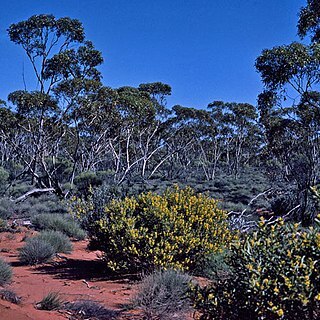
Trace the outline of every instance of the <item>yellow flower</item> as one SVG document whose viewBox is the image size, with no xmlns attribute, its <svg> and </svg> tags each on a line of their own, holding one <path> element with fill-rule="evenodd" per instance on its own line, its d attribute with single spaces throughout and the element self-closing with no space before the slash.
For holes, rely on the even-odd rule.
<svg viewBox="0 0 320 320">
<path fill-rule="evenodd" d="M 280 310 L 276 310 L 278 311 L 276 312 L 278 316 L 282 317 L 284 314 L 284 313 L 283 309 L 278 309 Z"/>
</svg>

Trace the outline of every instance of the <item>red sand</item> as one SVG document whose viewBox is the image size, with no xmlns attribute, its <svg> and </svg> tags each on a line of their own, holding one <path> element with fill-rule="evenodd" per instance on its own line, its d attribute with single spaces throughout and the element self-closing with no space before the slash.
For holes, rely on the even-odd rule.
<svg viewBox="0 0 320 320">
<path fill-rule="evenodd" d="M 0 299 L 0 320 L 50 320 L 75 319 L 70 313 L 57 311 L 45 311 L 36 309 L 36 304 L 45 296 L 50 292 L 58 292 L 63 301 L 88 300 L 93 300 L 112 310 L 121 310 L 124 305 L 129 304 L 137 286 L 137 277 L 134 275 L 120 275 L 118 276 L 107 274 L 105 270 L 105 264 L 98 257 L 101 252 L 97 252 L 87 250 L 88 241 L 73 242 L 73 252 L 70 254 L 62 254 L 51 263 L 31 267 L 20 265 L 18 258 L 18 249 L 25 245 L 23 240 L 26 235 L 31 237 L 34 232 L 25 229 L 20 233 L 0 233 L 0 257 L 11 264 L 13 268 L 13 276 L 12 283 L 5 288 L 13 290 L 16 294 L 22 298 L 21 304 L 17 305 Z M 141 319 L 144 317 L 136 310 L 121 313 L 121 317 L 116 319 Z M 188 319 L 192 319 L 191 314 Z"/>
<path fill-rule="evenodd" d="M 134 294 L 135 278 L 128 276 L 122 276 L 119 278 L 112 277 L 104 272 L 104 266 L 97 256 L 98 252 L 93 252 L 86 249 L 87 245 L 87 241 L 73 242 L 74 250 L 70 255 L 64 254 L 50 263 L 33 267 L 20 265 L 18 258 L 18 253 L 17 249 L 24 245 L 23 238 L 27 232 L 13 234 L 7 233 L 0 233 L 0 255 L 3 259 L 11 264 L 13 268 L 13 282 L 7 287 L 16 292 L 18 296 L 22 297 L 22 302 L 18 305 L 13 304 L 6 301 L 0 300 L 0 319 L 7 320 L 50 320 L 69 319 L 68 314 L 55 311 L 46 311 L 38 310 L 34 307 L 42 298 L 50 292 L 58 292 L 64 301 L 85 300 L 92 300 L 101 303 L 107 308 L 114 310 L 120 310 L 122 305 L 130 303 L 130 298 Z M 133 319 L 137 317 L 128 315 L 125 318 Z"/>
</svg>

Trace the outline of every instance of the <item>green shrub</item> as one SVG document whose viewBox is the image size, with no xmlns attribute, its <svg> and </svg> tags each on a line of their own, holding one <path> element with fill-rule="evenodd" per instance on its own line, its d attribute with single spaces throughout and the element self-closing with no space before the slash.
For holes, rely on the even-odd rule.
<svg viewBox="0 0 320 320">
<path fill-rule="evenodd" d="M 85 231 L 80 228 L 79 224 L 70 217 L 65 215 L 57 214 L 39 214 L 41 215 L 34 216 L 31 221 L 36 230 L 50 230 L 59 231 L 65 234 L 70 237 L 72 237 L 79 240 L 83 240 L 86 236 Z"/>
<path fill-rule="evenodd" d="M 66 235 L 59 231 L 47 230 L 49 231 L 43 231 L 36 237 L 38 238 L 49 243 L 54 249 L 55 253 L 70 253 L 72 250 L 72 245 L 69 238 Z"/>
<path fill-rule="evenodd" d="M 202 319 L 284 319 L 288 320 L 301 319 L 318 319 L 320 310 L 320 295 L 319 291 L 320 285 L 320 231 L 314 228 L 300 229 L 298 224 L 284 224 L 282 219 L 271 225 L 261 222 L 257 231 L 245 236 L 231 247 L 232 253 L 228 261 L 232 271 L 232 276 L 211 287 L 195 290 L 194 298 L 196 307 L 202 314 Z"/>
<path fill-rule="evenodd" d="M 7 219 L 12 216 L 19 217 L 31 217 L 39 214 L 48 213 L 48 214 L 57 213 L 66 214 L 66 209 L 64 203 L 58 199 L 58 197 L 52 194 L 48 195 L 43 195 L 35 197 L 29 197 L 23 201 L 16 203 L 8 198 L 4 197 L 0 198 L 0 218 Z M 17 198 L 18 196 L 13 195 L 13 198 Z M 29 185 L 27 192 L 30 188 Z"/>
<path fill-rule="evenodd" d="M 138 288 L 138 291 L 132 303 L 139 308 L 142 309 L 145 319 L 173 319 L 175 316 L 182 320 L 185 313 L 190 310 L 190 301 L 188 298 L 188 293 L 192 278 L 187 274 L 177 271 L 171 269 L 163 271 L 157 271 L 145 277 L 142 281 Z"/>
<path fill-rule="evenodd" d="M 15 203 L 9 199 L 7 198 L 0 198 L 0 218 L 4 220 L 8 219 L 13 214 L 15 206 Z"/>
<path fill-rule="evenodd" d="M 8 225 L 7 221 L 1 218 L 0 219 L 0 232 L 4 232 L 8 230 Z"/>
<path fill-rule="evenodd" d="M 11 266 L 7 263 L 1 258 L 0 259 L 0 286 L 2 286 L 10 282 L 12 277 L 12 270 Z"/>
<path fill-rule="evenodd" d="M 200 270 L 196 270 L 198 274 L 207 278 L 211 280 L 218 281 L 224 279 L 230 275 L 231 271 L 230 266 L 225 262 L 229 259 L 230 252 L 226 250 L 225 251 L 216 253 L 213 253 L 208 256 L 205 262 L 202 266 L 199 266 Z"/>
<path fill-rule="evenodd" d="M 63 303 L 62 299 L 60 297 L 59 293 L 55 292 L 50 292 L 38 303 L 37 304 L 37 308 L 41 310 L 48 310 L 48 311 L 52 310 L 56 310 L 60 309 Z"/>
<path fill-rule="evenodd" d="M 79 194 L 86 196 L 90 194 L 90 188 L 93 188 L 101 186 L 103 182 L 103 172 L 97 172 L 97 173 L 90 171 L 86 171 L 88 172 L 83 172 L 78 175 L 74 180 L 74 184 L 76 185 Z"/>
<path fill-rule="evenodd" d="M 9 172 L 7 171 L 2 167 L 0 167 L 0 194 L 4 192 L 5 190 L 6 184 L 9 177 Z"/>
<path fill-rule="evenodd" d="M 167 268 L 178 268 L 184 270 L 193 270 L 205 260 L 207 255 L 220 251 L 229 244 L 234 235 L 228 228 L 225 212 L 217 208 L 217 202 L 206 195 L 200 194 L 195 194 L 191 188 L 182 189 L 176 188 L 167 190 L 162 196 L 152 193 L 144 193 L 136 197 L 128 197 L 123 200 L 114 200 L 105 206 L 104 211 L 97 220 L 93 221 L 94 226 L 90 233 L 92 246 L 103 251 L 109 267 L 113 269 L 143 269 L 152 270 L 158 267 Z M 83 206 L 83 202 L 79 202 L 79 207 L 74 206 L 74 215 L 81 218 L 88 211 L 93 210 L 89 203 L 87 207 Z"/>
<path fill-rule="evenodd" d="M 46 241 L 43 240 L 38 238 L 30 238 L 26 243 L 20 250 L 19 255 L 19 259 L 21 263 L 29 265 L 34 265 L 47 262 L 48 261 L 54 256 L 55 252 L 55 251 L 52 245 Z"/>
</svg>

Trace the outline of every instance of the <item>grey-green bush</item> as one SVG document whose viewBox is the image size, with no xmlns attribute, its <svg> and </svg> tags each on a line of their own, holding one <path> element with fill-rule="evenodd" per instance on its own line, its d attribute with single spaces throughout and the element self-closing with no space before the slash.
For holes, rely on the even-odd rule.
<svg viewBox="0 0 320 320">
<path fill-rule="evenodd" d="M 55 250 L 51 244 L 44 240 L 37 238 L 30 238 L 26 243 L 24 247 L 20 249 L 19 255 L 19 259 L 21 263 L 28 265 L 34 265 L 47 262 L 48 261 L 54 256 L 55 252 Z"/>
<path fill-rule="evenodd" d="M 76 318 L 79 319 L 86 319 L 107 320 L 111 320 L 116 319 L 119 313 L 119 312 L 105 308 L 104 306 L 94 301 L 88 300 L 81 300 L 77 301 L 71 302 L 65 304 L 64 309 L 74 314 L 75 314 Z"/>
<path fill-rule="evenodd" d="M 7 263 L 1 258 L 0 259 L 0 285 L 2 286 L 10 282 L 12 277 L 12 270 L 11 266 Z"/>
<path fill-rule="evenodd" d="M 54 310 L 58 310 L 62 306 L 63 302 L 61 298 L 60 297 L 59 293 L 55 292 L 50 292 L 38 303 L 37 304 L 37 308 L 41 310 L 49 310 L 47 311 Z"/>
<path fill-rule="evenodd" d="M 19 304 L 21 301 L 21 297 L 18 296 L 13 290 L 7 289 L 1 289 L 0 292 L 0 299 L 5 300 L 12 303 L 17 304 Z"/>
<path fill-rule="evenodd" d="M 6 198 L 0 198 L 0 218 L 5 220 L 7 219 L 13 214 L 15 205 L 14 202 L 10 201 L 10 199 Z"/>
<path fill-rule="evenodd" d="M 47 242 L 53 246 L 55 253 L 70 253 L 72 250 L 72 245 L 70 239 L 66 235 L 59 231 L 50 230 L 44 231 L 43 231 L 36 237 Z"/>
<path fill-rule="evenodd" d="M 86 236 L 85 231 L 80 228 L 79 224 L 75 221 L 69 216 L 58 214 L 40 214 L 33 217 L 31 221 L 36 230 L 50 230 L 59 231 L 65 234 L 70 237 L 74 238 L 78 240 L 83 240 Z"/>
<path fill-rule="evenodd" d="M 188 298 L 188 293 L 192 278 L 187 274 L 174 270 L 157 271 L 145 277 L 140 284 L 136 295 L 133 300 L 133 304 L 142 310 L 146 319 L 156 319 L 167 320 L 176 318 L 179 319 L 183 319 L 186 312 L 190 310 L 190 302 Z"/>
</svg>

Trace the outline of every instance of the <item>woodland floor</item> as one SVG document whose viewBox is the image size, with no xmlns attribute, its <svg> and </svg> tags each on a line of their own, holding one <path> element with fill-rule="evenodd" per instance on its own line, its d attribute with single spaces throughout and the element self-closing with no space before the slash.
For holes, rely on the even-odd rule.
<svg viewBox="0 0 320 320">
<path fill-rule="evenodd" d="M 20 265 L 18 258 L 18 249 L 24 245 L 23 238 L 33 232 L 25 230 L 20 233 L 0 233 L 0 255 L 3 259 L 11 264 L 13 268 L 13 276 L 12 283 L 6 287 L 16 292 L 22 299 L 21 303 L 17 305 L 0 299 L 0 319 L 7 320 L 48 320 L 77 319 L 69 313 L 65 311 L 45 311 L 36 309 L 36 304 L 46 295 L 50 292 L 58 292 L 64 301 L 87 300 L 92 300 L 98 302 L 108 309 L 121 311 L 119 319 L 144 319 L 137 310 L 125 311 L 124 306 L 130 304 L 130 300 L 134 294 L 137 286 L 137 277 L 133 275 L 110 276 L 106 274 L 103 262 L 99 261 L 98 256 L 99 252 L 88 251 L 87 248 L 88 241 L 73 242 L 74 249 L 72 253 L 67 255 L 64 254 L 50 263 L 32 267 Z"/>
</svg>

